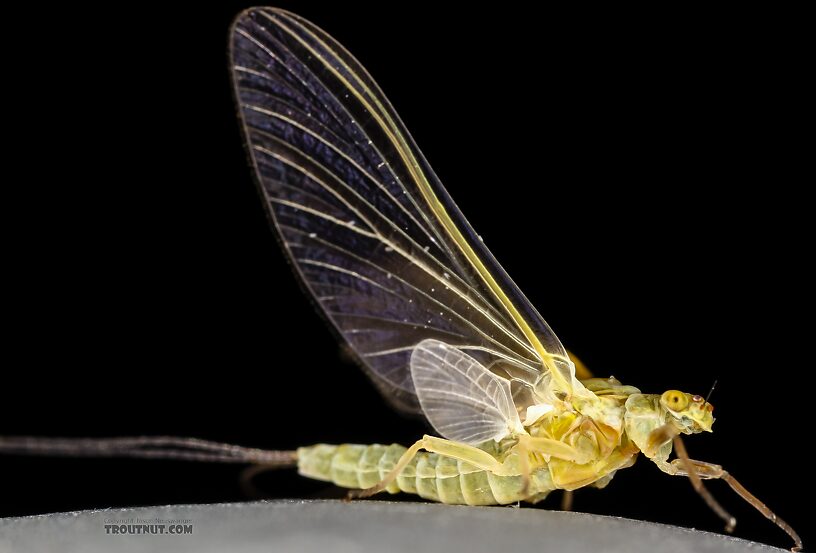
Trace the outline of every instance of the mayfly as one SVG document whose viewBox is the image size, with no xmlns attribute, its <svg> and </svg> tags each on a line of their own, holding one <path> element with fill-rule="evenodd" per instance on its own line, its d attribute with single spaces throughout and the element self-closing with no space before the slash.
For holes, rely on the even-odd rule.
<svg viewBox="0 0 816 553">
<path fill-rule="evenodd" d="M 399 411 L 424 415 L 439 436 L 425 435 L 412 445 L 312 445 L 290 452 L 263 451 L 185 438 L 117 438 L 106 440 L 61 440 L 37 438 L 0 438 L 0 450 L 82 455 L 120 455 L 246 462 L 275 467 L 297 466 L 300 474 L 350 488 L 352 498 L 399 491 L 450 504 L 489 505 L 540 501 L 553 491 L 606 486 L 618 470 L 631 466 L 641 453 L 668 475 L 685 476 L 731 531 L 736 523 L 703 486 L 703 479 L 720 479 L 792 537 L 795 552 L 803 547 L 796 533 L 720 466 L 688 458 L 679 435 L 712 431 L 713 408 L 708 399 L 676 390 L 651 395 L 611 378 L 594 378 L 570 356 L 554 333 L 493 257 L 442 186 L 383 93 L 363 67 L 333 38 L 305 19 L 279 9 L 253 8 L 237 17 L 231 33 L 231 69 L 243 130 L 259 188 L 277 235 L 299 279 L 370 378 Z"/>
</svg>

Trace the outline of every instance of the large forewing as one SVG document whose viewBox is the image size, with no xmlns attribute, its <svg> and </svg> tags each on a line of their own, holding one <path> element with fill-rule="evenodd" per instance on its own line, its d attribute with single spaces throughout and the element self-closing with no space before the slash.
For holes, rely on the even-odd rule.
<svg viewBox="0 0 816 553">
<path fill-rule="evenodd" d="M 557 367 L 547 357 L 565 358 L 566 353 L 557 338 L 476 237 L 427 164 L 382 93 L 355 59 L 329 36 L 301 18 L 279 10 L 260 8 L 244 12 L 235 22 L 231 44 L 233 77 L 241 115 L 257 178 L 279 236 L 299 275 L 325 314 L 359 358 L 371 377 L 402 409 L 419 411 L 409 368 L 410 351 L 423 339 L 437 339 L 465 350 L 496 373 L 533 385 L 546 366 Z M 565 376 L 555 375 L 560 383 L 571 380 L 568 363 Z"/>
</svg>

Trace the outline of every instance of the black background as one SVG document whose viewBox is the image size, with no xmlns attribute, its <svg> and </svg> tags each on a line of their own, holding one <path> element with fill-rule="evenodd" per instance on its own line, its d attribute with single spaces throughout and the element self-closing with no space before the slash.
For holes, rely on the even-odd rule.
<svg viewBox="0 0 816 553">
<path fill-rule="evenodd" d="M 279 4 L 313 20 L 350 49 L 379 82 L 452 195 L 487 244 L 566 344 L 599 375 L 611 375 L 651 393 L 677 388 L 704 395 L 717 377 L 715 433 L 686 440 L 692 456 L 720 463 L 806 536 L 804 512 L 797 507 L 812 462 L 802 449 L 809 439 L 810 300 L 811 206 L 804 200 L 804 143 L 802 37 L 793 23 L 796 14 L 527 13 L 515 9 L 449 11 L 413 3 L 410 9 L 288 2 Z M 244 5 L 156 7 L 141 4 L 83 12 L 47 9 L 9 17 L 5 87 L 3 373 L 0 433 L 75 436 L 162 434 L 192 436 L 273 449 L 288 449 L 317 442 L 413 442 L 427 427 L 391 411 L 360 371 L 342 359 L 340 349 L 295 282 L 270 230 L 252 181 L 232 105 L 226 50 L 229 21 Z M 0 457 L 0 516 L 101 507 L 242 500 L 238 467 L 129 460 L 85 460 Z M 672 479 L 643 459 L 601 491 L 589 490 L 576 495 L 576 509 L 720 531 L 721 525 L 683 479 Z M 716 482 L 710 488 L 741 521 L 736 535 L 786 546 L 786 537 Z M 337 497 L 331 487 L 282 470 L 257 479 L 264 497 Z"/>
</svg>

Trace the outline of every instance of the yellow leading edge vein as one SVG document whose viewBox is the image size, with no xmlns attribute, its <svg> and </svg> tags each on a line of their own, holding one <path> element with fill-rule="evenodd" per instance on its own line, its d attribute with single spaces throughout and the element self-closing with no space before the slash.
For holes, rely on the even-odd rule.
<svg viewBox="0 0 816 553">
<path fill-rule="evenodd" d="M 280 21 L 263 12 L 264 17 L 274 21 L 313 55 L 351 91 L 377 121 L 396 148 L 411 174 L 414 178 L 424 199 L 445 230 L 494 295 L 498 298 L 545 365 L 561 390 L 571 393 L 571 385 L 554 365 L 551 354 L 545 349 L 528 323 L 481 260 L 450 216 L 434 192 L 411 150 L 395 123 L 375 94 L 357 77 L 357 83 L 376 103 L 376 111 L 365 96 L 364 96 L 318 52 Z M 292 21 L 330 52 L 335 52 L 332 48 L 295 20 Z M 351 75 L 356 73 L 340 57 L 336 56 Z"/>
</svg>

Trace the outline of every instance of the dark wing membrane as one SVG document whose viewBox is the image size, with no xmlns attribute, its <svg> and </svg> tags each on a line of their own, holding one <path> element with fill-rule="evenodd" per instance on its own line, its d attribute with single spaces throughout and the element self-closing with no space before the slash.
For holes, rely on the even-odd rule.
<svg viewBox="0 0 816 553">
<path fill-rule="evenodd" d="M 435 339 L 464 349 L 493 371 L 532 386 L 545 370 L 542 353 L 566 359 L 566 353 L 555 335 L 488 252 L 445 191 L 378 87 L 355 59 L 323 31 L 298 16 L 276 9 L 256 8 L 242 13 L 234 24 L 231 44 L 233 77 L 246 137 L 262 194 L 289 258 L 321 309 L 358 356 L 371 378 L 403 410 L 419 412 L 409 368 L 410 351 L 423 339 Z"/>
</svg>

